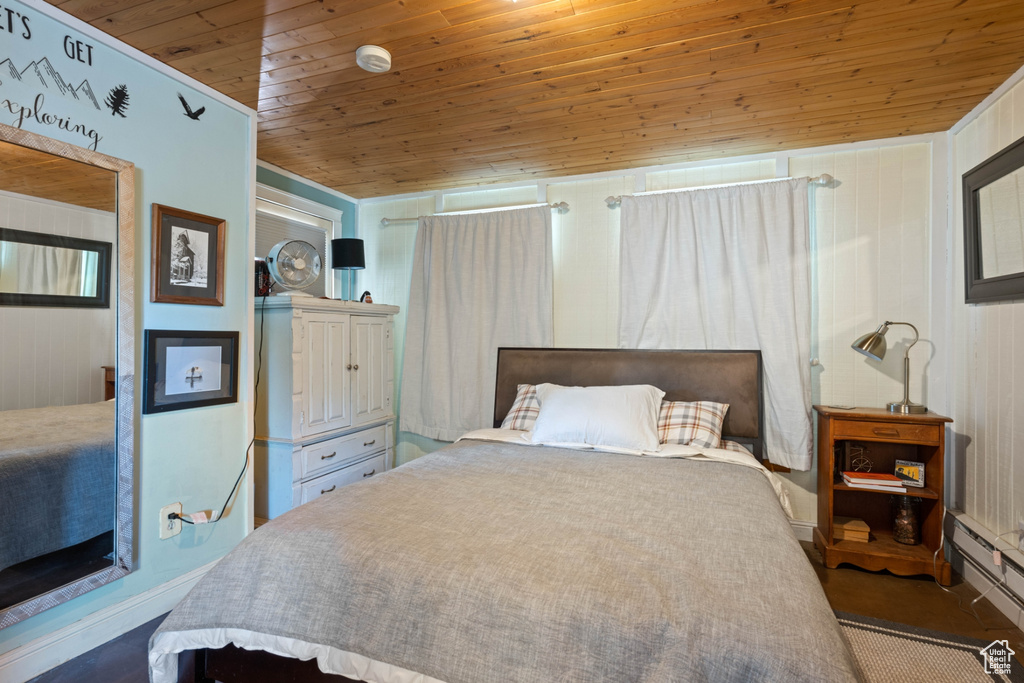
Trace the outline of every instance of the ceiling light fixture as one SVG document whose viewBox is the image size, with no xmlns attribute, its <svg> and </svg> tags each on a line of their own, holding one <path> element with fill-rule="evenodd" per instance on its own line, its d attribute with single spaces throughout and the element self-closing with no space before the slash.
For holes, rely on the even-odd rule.
<svg viewBox="0 0 1024 683">
<path fill-rule="evenodd" d="M 385 49 L 375 45 L 363 45 L 356 50 L 356 59 L 357 65 L 368 72 L 379 73 L 387 72 L 391 67 L 391 54 Z"/>
</svg>

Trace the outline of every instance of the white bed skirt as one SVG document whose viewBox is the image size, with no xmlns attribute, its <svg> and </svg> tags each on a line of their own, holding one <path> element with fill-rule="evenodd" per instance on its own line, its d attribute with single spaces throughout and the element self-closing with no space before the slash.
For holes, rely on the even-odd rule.
<svg viewBox="0 0 1024 683">
<path fill-rule="evenodd" d="M 183 651 L 206 648 L 217 649 L 230 644 L 249 650 L 261 650 L 277 655 L 303 660 L 315 659 L 321 671 L 332 674 L 337 674 L 369 683 L 445 683 L 437 679 L 405 669 L 373 660 L 358 654 L 286 637 L 269 635 L 243 629 L 221 628 L 193 630 L 182 632 L 165 632 L 158 634 L 150 645 L 149 656 L 150 683 L 178 683 L 178 654 Z"/>
</svg>

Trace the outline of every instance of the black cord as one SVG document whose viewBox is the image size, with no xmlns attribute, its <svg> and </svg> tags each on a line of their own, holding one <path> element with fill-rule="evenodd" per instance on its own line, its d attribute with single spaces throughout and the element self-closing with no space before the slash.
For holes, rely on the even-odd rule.
<svg viewBox="0 0 1024 683">
<path fill-rule="evenodd" d="M 262 351 L 264 338 L 265 306 L 270 289 L 263 297 L 260 310 L 261 323 L 260 324 L 260 342 L 257 357 L 257 368 L 254 386 L 254 430 L 253 437 L 247 447 L 245 454 L 245 459 L 242 469 L 220 511 L 215 520 L 210 520 L 214 523 L 221 520 L 227 507 L 235 493 L 241 480 L 247 470 L 249 458 L 249 453 L 255 442 L 255 423 L 258 411 L 258 389 L 260 380 L 262 361 Z"/>
<path fill-rule="evenodd" d="M 257 417 L 259 396 L 258 391 L 260 380 L 262 361 L 262 352 L 264 336 L 265 310 L 265 304 L 274 283 L 272 283 L 263 297 L 260 309 L 260 342 L 257 354 L 257 365 L 254 386 L 254 432 L 245 452 L 245 460 L 242 468 L 233 486 L 220 511 L 215 518 L 211 519 L 209 523 L 215 523 L 221 520 L 244 475 L 248 468 L 249 454 L 255 443 L 255 421 Z M 176 513 L 169 513 L 168 519 L 177 519 L 185 523 L 194 525 L 194 522 Z"/>
<path fill-rule="evenodd" d="M 257 367 L 254 385 L 254 430 L 253 437 L 246 448 L 243 466 L 225 502 L 216 518 L 211 519 L 209 523 L 215 523 L 221 520 L 227 507 L 235 493 L 248 467 L 249 453 L 255 442 L 255 422 L 258 411 L 258 389 L 260 380 L 262 361 L 262 352 L 264 335 L 265 307 L 266 301 L 273 284 L 272 284 L 267 294 L 263 296 L 260 311 L 261 322 L 260 327 L 260 343 L 257 355 Z M 194 524 L 191 520 L 186 519 L 176 513 L 171 513 L 168 517 L 172 519 L 178 519 L 185 523 Z"/>
</svg>

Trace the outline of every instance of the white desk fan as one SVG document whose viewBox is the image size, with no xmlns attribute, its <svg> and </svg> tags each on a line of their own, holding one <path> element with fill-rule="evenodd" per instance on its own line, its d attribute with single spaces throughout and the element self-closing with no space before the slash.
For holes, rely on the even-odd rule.
<svg viewBox="0 0 1024 683">
<path fill-rule="evenodd" d="M 322 265 L 320 256 L 314 247 L 307 242 L 296 240 L 285 240 L 278 243 L 271 248 L 266 260 L 270 274 L 274 281 L 287 289 L 277 294 L 285 296 L 313 296 L 300 290 L 313 285 L 321 273 Z"/>
</svg>

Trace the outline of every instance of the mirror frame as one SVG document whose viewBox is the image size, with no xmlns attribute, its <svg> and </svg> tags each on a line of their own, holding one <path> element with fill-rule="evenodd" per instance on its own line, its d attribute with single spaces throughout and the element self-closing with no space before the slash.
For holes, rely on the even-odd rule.
<svg viewBox="0 0 1024 683">
<path fill-rule="evenodd" d="M 129 162 L 0 123 L 0 141 L 31 148 L 57 156 L 106 169 L 116 173 L 116 203 L 118 230 L 116 285 L 117 297 L 116 459 L 117 463 L 115 536 L 115 556 L 111 566 L 38 596 L 0 611 L 0 628 L 7 627 L 123 577 L 133 571 L 135 399 L 134 395 L 135 331 L 134 290 L 135 214 L 134 164 Z"/>
<path fill-rule="evenodd" d="M 992 156 L 963 175 L 964 243 L 965 271 L 965 297 L 968 304 L 1024 298 L 1024 271 L 988 278 L 983 278 L 979 193 L 981 189 L 1024 166 L 1024 138 L 1023 137 Z"/>
<path fill-rule="evenodd" d="M 18 292 L 0 292 L 0 306 L 32 306 L 82 308 L 108 308 L 110 300 L 111 261 L 112 243 L 50 234 L 35 233 L 30 231 L 0 227 L 0 241 L 66 249 L 93 252 L 97 254 L 97 268 L 98 272 L 96 294 L 89 296 L 61 295 Z"/>
</svg>

